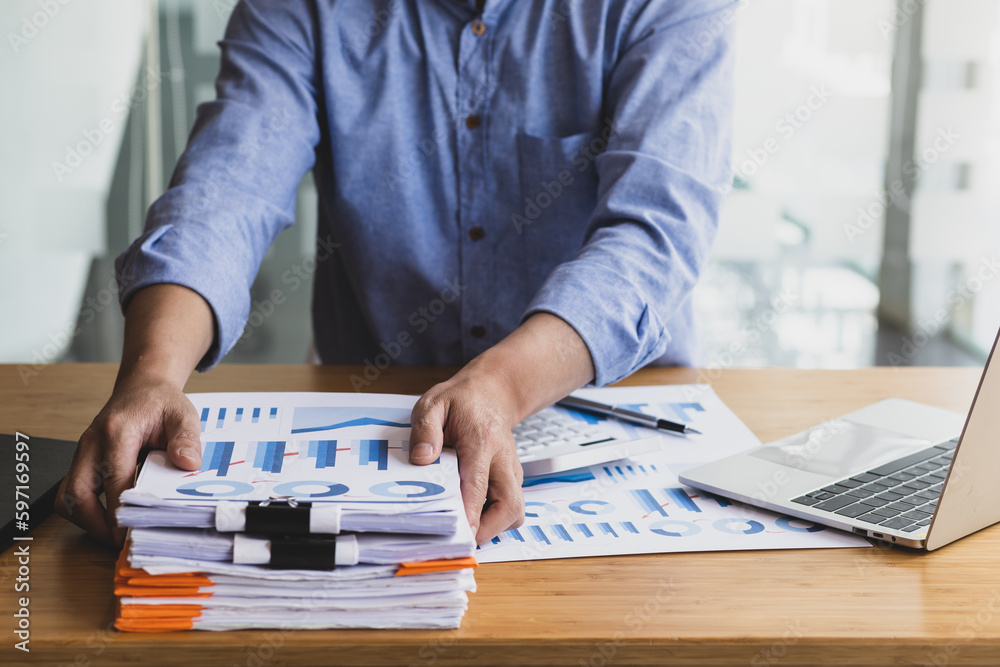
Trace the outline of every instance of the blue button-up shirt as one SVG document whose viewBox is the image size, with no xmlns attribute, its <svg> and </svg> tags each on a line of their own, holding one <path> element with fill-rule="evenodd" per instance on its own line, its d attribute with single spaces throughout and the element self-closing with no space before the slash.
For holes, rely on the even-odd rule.
<svg viewBox="0 0 1000 667">
<path fill-rule="evenodd" d="M 481 12 L 474 0 L 244 0 L 235 8 L 224 38 L 216 101 L 201 104 L 188 147 L 176 167 L 169 190 L 149 209 L 145 233 L 118 259 L 122 305 L 146 285 L 167 282 L 188 286 L 204 296 L 215 313 L 218 337 L 199 368 L 214 365 L 241 338 L 250 314 L 249 290 L 266 250 L 280 231 L 293 223 L 297 183 L 312 168 L 319 195 L 318 245 L 314 273 L 313 326 L 317 352 L 325 363 L 463 364 L 495 344 L 533 312 L 551 312 L 569 323 L 587 344 L 596 367 L 595 384 L 611 383 L 654 361 L 688 365 L 697 354 L 689 295 L 710 250 L 729 171 L 733 0 L 489 0 Z M 279 291 L 295 289 L 307 272 L 285 271 Z"/>
</svg>

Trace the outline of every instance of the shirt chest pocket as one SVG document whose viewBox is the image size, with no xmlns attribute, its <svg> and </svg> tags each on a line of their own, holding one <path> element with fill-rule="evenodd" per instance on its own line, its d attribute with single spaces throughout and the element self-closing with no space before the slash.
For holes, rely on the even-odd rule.
<svg viewBox="0 0 1000 667">
<path fill-rule="evenodd" d="M 598 181 L 594 161 L 604 142 L 593 131 L 562 137 L 544 137 L 521 133 L 517 136 L 520 197 L 517 205 L 525 224 L 543 223 L 550 228 L 572 229 L 581 234 L 596 205 Z"/>
</svg>

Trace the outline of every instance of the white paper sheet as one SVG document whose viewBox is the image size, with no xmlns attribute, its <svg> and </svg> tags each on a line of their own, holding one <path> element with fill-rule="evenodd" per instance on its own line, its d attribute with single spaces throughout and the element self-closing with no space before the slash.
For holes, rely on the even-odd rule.
<svg viewBox="0 0 1000 667">
<path fill-rule="evenodd" d="M 672 386 L 608 388 L 575 392 L 582 396 L 653 414 L 691 425 L 703 434 L 685 436 L 661 435 L 662 450 L 623 461 L 526 480 L 525 493 L 527 516 L 524 527 L 504 533 L 475 552 L 480 563 L 642 553 L 870 546 L 860 537 L 724 500 L 680 485 L 676 475 L 685 469 L 757 446 L 761 443 L 707 385 Z M 647 430 L 612 420 L 603 420 L 600 427 L 625 434 Z"/>
<path fill-rule="evenodd" d="M 338 504 L 349 516 L 358 513 L 394 515 L 391 520 L 358 521 L 348 516 L 352 530 L 391 531 L 400 529 L 399 515 L 405 515 L 408 531 L 451 534 L 466 524 L 460 494 L 456 455 L 446 449 L 436 463 L 419 467 L 408 463 L 410 415 L 416 396 L 333 393 L 217 393 L 188 395 L 200 416 L 203 457 L 199 471 L 182 471 L 170 464 L 164 451 L 151 451 L 134 489 L 123 494 L 122 525 L 205 527 L 208 518 L 200 508 L 211 508 L 220 500 L 260 500 L 272 497 L 293 497 L 301 501 Z M 191 508 L 187 512 L 177 511 L 179 505 Z"/>
</svg>

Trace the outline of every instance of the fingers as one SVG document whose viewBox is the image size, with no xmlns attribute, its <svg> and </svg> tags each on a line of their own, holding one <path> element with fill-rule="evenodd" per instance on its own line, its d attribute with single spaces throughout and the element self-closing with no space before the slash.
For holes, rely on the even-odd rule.
<svg viewBox="0 0 1000 667">
<path fill-rule="evenodd" d="M 485 543 L 503 531 L 522 524 L 524 517 L 524 502 L 521 484 L 523 477 L 521 466 L 513 452 L 513 443 L 505 441 L 502 437 L 493 437 L 481 442 L 464 442 L 457 445 L 463 502 L 469 523 L 479 544 Z"/>
<path fill-rule="evenodd" d="M 476 536 L 477 544 L 483 544 L 506 530 L 523 525 L 525 507 L 521 483 L 523 479 L 520 463 L 514 457 L 503 457 L 494 468 L 488 494 L 488 504 L 481 516 Z"/>
<path fill-rule="evenodd" d="M 164 435 L 168 457 L 173 464 L 184 470 L 196 470 L 201 464 L 201 457 L 200 423 L 193 405 L 186 410 L 182 408 L 165 413 L 163 419 Z"/>
<path fill-rule="evenodd" d="M 444 426 L 448 418 L 446 401 L 433 398 L 425 394 L 415 405 L 411 414 L 411 443 L 409 455 L 411 463 L 421 465 L 431 464 L 439 458 L 442 449 L 444 438 Z"/>
<path fill-rule="evenodd" d="M 137 456 L 142 443 L 137 435 L 121 433 L 116 438 L 105 443 L 104 451 L 105 453 L 102 465 L 104 491 L 107 504 L 107 524 L 110 528 L 114 542 L 118 547 L 123 546 L 127 530 L 117 526 L 115 513 L 120 504 L 120 494 L 133 485 L 137 463 Z"/>
<path fill-rule="evenodd" d="M 487 447 L 482 447 L 477 443 L 471 445 L 460 442 L 457 446 L 459 460 L 460 486 L 464 507 L 472 532 L 478 536 L 480 527 L 481 517 L 488 494 L 489 486 L 489 478 L 492 460 L 492 454 Z"/>
<path fill-rule="evenodd" d="M 104 508 L 99 499 L 103 484 L 101 447 L 93 430 L 89 428 L 80 439 L 71 468 L 61 483 L 55 503 L 55 509 L 57 513 L 90 533 L 97 539 L 110 545 L 114 541 Z"/>
</svg>

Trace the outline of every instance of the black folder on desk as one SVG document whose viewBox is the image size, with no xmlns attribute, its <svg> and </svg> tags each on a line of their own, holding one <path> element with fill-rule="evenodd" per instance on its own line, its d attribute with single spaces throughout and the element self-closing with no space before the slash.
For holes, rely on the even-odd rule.
<svg viewBox="0 0 1000 667">
<path fill-rule="evenodd" d="M 0 550 L 6 550 L 14 541 L 14 536 L 26 536 L 52 513 L 55 496 L 62 479 L 70 468 L 77 442 L 36 437 L 23 438 L 8 434 L 0 434 L 0 503 L 0 514 L 4 523 L 0 539 Z M 27 528 L 18 522 L 17 500 L 27 500 L 29 506 Z M 20 487 L 22 495 L 16 494 Z M 18 442 L 27 443 L 19 447 Z M 22 483 L 26 478 L 27 484 Z"/>
</svg>

